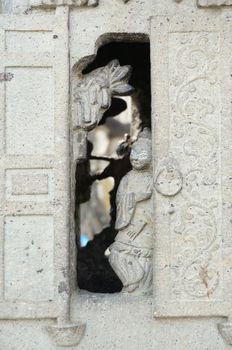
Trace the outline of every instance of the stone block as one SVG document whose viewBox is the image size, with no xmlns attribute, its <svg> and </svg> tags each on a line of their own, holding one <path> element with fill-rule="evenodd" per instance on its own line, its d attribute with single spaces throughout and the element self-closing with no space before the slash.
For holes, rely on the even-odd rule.
<svg viewBox="0 0 232 350">
<path fill-rule="evenodd" d="M 53 218 L 49 216 L 10 216 L 5 218 L 5 235 L 4 256 L 5 278 L 5 296 L 6 300 L 43 301 L 53 300 L 54 295 L 54 269 L 53 265 L 54 235 Z"/>
<path fill-rule="evenodd" d="M 54 195 L 54 179 L 53 172 L 49 169 L 7 169 L 5 177 L 6 183 L 6 199 L 12 201 L 48 201 L 53 199 Z"/>
<path fill-rule="evenodd" d="M 11 155 L 22 154 L 26 155 L 33 154 L 52 154 L 54 151 L 54 85 L 52 68 L 48 67 L 7 67 L 6 73 L 14 74 L 10 84 L 6 85 L 6 152 Z"/>
</svg>

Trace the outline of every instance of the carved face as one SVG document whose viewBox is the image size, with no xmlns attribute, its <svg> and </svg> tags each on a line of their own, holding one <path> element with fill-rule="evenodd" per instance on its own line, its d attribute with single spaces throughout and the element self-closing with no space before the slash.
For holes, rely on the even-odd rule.
<svg viewBox="0 0 232 350">
<path fill-rule="evenodd" d="M 152 158 L 151 143 L 147 141 L 143 140 L 139 139 L 141 140 L 136 141 L 132 146 L 130 157 L 130 161 L 133 168 L 139 170 L 141 170 L 149 167 L 151 163 Z"/>
</svg>

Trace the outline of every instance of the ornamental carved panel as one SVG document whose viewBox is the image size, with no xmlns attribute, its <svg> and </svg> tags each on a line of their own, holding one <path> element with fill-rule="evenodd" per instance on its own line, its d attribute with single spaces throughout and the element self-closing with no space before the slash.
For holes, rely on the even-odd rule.
<svg viewBox="0 0 232 350">
<path fill-rule="evenodd" d="M 154 175 L 155 199 L 154 204 L 155 224 L 154 268 L 155 316 L 227 315 L 230 296 L 229 282 L 232 277 L 226 272 L 230 271 L 229 253 L 232 241 L 229 235 L 231 208 L 229 193 L 230 183 L 228 170 L 232 167 L 230 155 L 231 148 L 228 144 L 228 135 L 232 132 L 230 102 L 225 98 L 228 81 L 226 77 L 231 75 L 227 60 L 229 61 L 230 26 L 224 25 L 223 21 L 216 21 L 211 25 L 203 18 L 187 18 L 183 20 L 177 17 L 173 19 L 161 17 L 154 20 L 152 43 L 152 77 L 154 86 L 153 97 L 153 115 L 154 131 L 153 138 L 155 154 Z M 222 46 L 227 49 L 222 53 Z M 159 82 L 155 77 L 159 75 Z"/>
<path fill-rule="evenodd" d="M 171 150 L 178 156 L 178 161 L 183 177 L 183 186 L 177 204 L 177 210 L 170 216 L 171 246 L 172 257 L 171 264 L 172 292 L 172 299 L 178 300 L 215 299 L 220 299 L 221 280 L 220 261 L 221 229 L 220 225 L 221 221 L 220 209 L 221 205 L 220 153 L 220 110 L 221 106 L 218 63 L 219 41 L 219 33 L 170 33 L 169 38 L 169 55 L 170 133 L 169 141 Z"/>
</svg>

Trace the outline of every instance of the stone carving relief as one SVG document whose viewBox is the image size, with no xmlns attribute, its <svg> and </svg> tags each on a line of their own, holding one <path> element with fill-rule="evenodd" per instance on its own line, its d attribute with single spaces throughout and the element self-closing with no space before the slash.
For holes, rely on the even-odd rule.
<svg viewBox="0 0 232 350">
<path fill-rule="evenodd" d="M 50 7 L 66 5 L 77 7 L 86 6 L 93 7 L 98 5 L 99 4 L 99 0 L 31 0 L 31 6 L 34 7 Z M 125 3 L 126 3 L 130 0 L 121 0 Z"/>
<path fill-rule="evenodd" d="M 130 95 L 134 89 L 128 83 L 131 73 L 131 66 L 120 66 L 118 60 L 112 60 L 107 66 L 99 68 L 79 79 L 74 89 L 74 102 L 76 106 L 77 126 L 88 131 L 93 129 L 100 121 L 104 113 L 111 106 L 111 100 L 113 96 L 121 96 Z"/>
<path fill-rule="evenodd" d="M 179 169 L 179 166 L 176 160 L 172 159 L 168 159 L 163 161 L 164 162 L 160 165 L 155 181 L 155 187 L 157 191 L 158 192 L 165 196 L 169 197 L 174 196 L 180 192 L 182 188 L 183 182 L 182 174 L 181 173 Z"/>
<path fill-rule="evenodd" d="M 137 140 L 132 146 L 130 158 L 132 169 L 122 180 L 118 189 L 116 202 L 117 206 L 117 211 L 116 228 L 118 231 L 115 241 L 110 247 L 109 262 L 116 273 L 123 283 L 123 288 L 122 292 L 137 294 L 148 294 L 151 292 L 152 278 L 152 256 L 153 234 L 152 191 L 152 170 L 151 163 L 152 159 L 151 142 L 151 134 L 149 129 L 145 128 L 139 135 Z"/>
<path fill-rule="evenodd" d="M 172 73 L 170 86 L 171 110 L 170 149 L 179 155 L 178 160 L 183 176 L 183 183 L 181 192 L 173 206 L 177 208 L 173 210 L 170 217 L 172 254 L 173 298 L 195 300 L 201 298 L 220 298 L 220 248 L 221 240 L 219 203 L 221 199 L 220 184 L 220 157 L 219 153 L 220 131 L 220 94 L 217 75 L 218 45 L 218 38 L 216 33 L 200 33 L 182 34 L 178 33 L 178 37 L 173 33 L 170 47 L 172 60 L 170 64 Z M 175 173 L 175 181 L 172 186 L 180 187 L 181 176 L 175 170 L 169 177 Z"/>
</svg>

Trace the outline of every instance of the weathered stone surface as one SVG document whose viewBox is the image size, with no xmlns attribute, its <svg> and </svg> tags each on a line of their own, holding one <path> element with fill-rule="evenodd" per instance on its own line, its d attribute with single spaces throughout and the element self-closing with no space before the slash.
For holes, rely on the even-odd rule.
<svg viewBox="0 0 232 350">
<path fill-rule="evenodd" d="M 89 294 L 77 296 L 73 299 L 72 308 L 72 319 L 78 319 L 87 324 L 86 333 L 78 348 L 81 350 L 91 349 L 91 346 L 101 350 L 114 349 L 119 350 L 125 348 L 128 350 L 138 350 L 142 349 L 151 350 L 184 350 L 189 349 L 194 350 L 198 349 L 205 350 L 229 350 L 230 346 L 224 342 L 216 327 L 217 323 L 221 321 L 220 318 L 202 318 L 168 319 L 152 319 L 151 315 L 152 311 L 152 298 L 120 295 L 93 295 Z M 107 337 L 96 336 L 100 333 L 107 334 Z M 113 327 L 110 320 L 113 314 Z"/>
<path fill-rule="evenodd" d="M 0 318 L 53 317 L 59 316 L 66 319 L 69 295 L 59 292 L 58 286 L 61 282 L 69 286 L 68 276 L 69 204 L 69 141 L 68 137 L 69 127 L 66 117 L 68 113 L 68 76 L 67 11 L 60 7 L 56 15 L 28 16 L 2 16 L 0 23 L 1 28 L 0 45 L 1 54 L 0 71 L 4 73 L 4 77 L 12 77 L 0 83 L 0 101 L 1 117 L 0 126 L 1 139 L 0 148 L 0 180 L 1 212 L 0 229 L 1 245 L 0 254 L 1 264 L 0 293 L 1 299 Z M 57 301 L 62 300 L 58 308 Z"/>
<path fill-rule="evenodd" d="M 221 5 L 231 5 L 231 1 L 197 1 L 200 7 L 212 7 L 210 11 L 198 8 L 195 1 L 187 0 L 179 3 L 168 0 L 133 1 L 101 0 L 96 8 L 97 1 L 78 1 L 76 9 L 73 1 L 42 1 L 16 0 L 3 0 L 2 12 L 15 14 L 11 16 L 1 16 L 0 25 L 0 162 L 0 295 L 0 344 L 2 349 L 51 350 L 59 348 L 48 336 L 45 328 L 59 329 L 57 340 L 65 339 L 65 345 L 73 344 L 73 333 L 65 332 L 71 324 L 86 325 L 86 333 L 79 345 L 79 349 L 176 350 L 226 350 L 231 348 L 231 309 L 232 291 L 231 264 L 232 248 L 231 236 L 232 198 L 231 175 L 232 171 L 231 136 L 232 132 L 231 115 L 231 19 L 230 6 L 219 11 L 212 8 Z M 154 171 L 153 182 L 156 195 L 154 210 L 154 293 L 148 298 L 120 295 L 109 296 L 83 295 L 74 296 L 70 311 L 69 307 L 71 294 L 76 288 L 75 244 L 73 227 L 71 220 L 74 210 L 70 205 L 74 195 L 74 186 L 70 192 L 70 179 L 74 175 L 69 163 L 86 157 L 86 132 L 74 130 L 77 125 L 73 112 L 73 90 L 79 79 L 75 73 L 82 70 L 93 58 L 98 47 L 110 41 L 141 41 L 151 39 L 151 62 L 153 111 L 152 120 Z M 73 143 L 75 153 L 70 149 Z M 42 322 L 34 320 L 47 318 Z"/>
<path fill-rule="evenodd" d="M 215 7 L 224 6 L 228 6 L 232 5 L 232 0 L 198 0 L 197 3 L 199 7 Z"/>
<path fill-rule="evenodd" d="M 40 6 L 44 7 L 49 6 L 47 7 L 56 6 L 68 5 L 75 6 L 97 6 L 99 1 L 100 0 L 31 0 L 31 6 Z"/>
<path fill-rule="evenodd" d="M 38 216 L 33 215 L 27 216 L 12 217 L 14 216 L 5 217 L 5 238 L 4 256 L 5 274 L 5 299 L 15 301 L 19 300 L 28 301 L 46 301 L 54 299 L 54 268 L 53 263 L 54 239 L 53 235 L 54 229 L 53 217 L 49 216 Z"/>
<path fill-rule="evenodd" d="M 2 349 L 7 350 L 11 350 L 18 349 L 22 348 L 26 350 L 40 350 L 44 349 L 49 350 L 57 350 L 50 338 L 44 330 L 44 326 L 51 326 L 53 323 L 53 321 L 27 320 L 18 320 L 16 321 L 0 321 L 1 332 L 0 333 L 0 342 Z"/>
<path fill-rule="evenodd" d="M 36 199 L 39 201 L 45 201 L 52 200 L 54 196 L 54 180 L 52 171 L 48 169 L 24 169 L 20 170 L 10 169 L 6 169 L 6 199 L 14 201 L 21 200 L 23 201 Z"/>
<path fill-rule="evenodd" d="M 54 84 L 52 68 L 48 67 L 14 67 L 7 68 L 6 72 L 13 74 L 13 78 L 10 84 L 6 84 L 6 150 L 7 154 L 16 155 L 43 154 L 54 154 Z M 21 37 L 17 39 L 22 43 L 24 39 Z M 12 50 L 7 45 L 7 51 Z M 32 110 L 34 118 L 31 118 Z M 16 46 L 17 51 L 20 49 Z M 40 49 L 43 53 L 43 48 Z"/>
<path fill-rule="evenodd" d="M 49 326 L 46 328 L 48 333 L 51 337 L 56 345 L 59 346 L 69 346 L 67 347 L 73 346 L 77 346 L 83 338 L 86 326 L 83 324 L 69 324 L 62 326 L 63 325 Z"/>
<path fill-rule="evenodd" d="M 231 265 L 229 257 L 231 253 L 231 243 L 227 231 L 230 226 L 231 209 L 229 202 L 230 184 L 229 173 L 232 166 L 231 159 L 228 155 L 229 149 L 227 135 L 232 132 L 229 104 L 227 93 L 228 78 L 231 72 L 226 62 L 229 58 L 229 51 L 224 48 L 232 45 L 229 36 L 230 26 L 223 26 L 223 22 L 212 16 L 210 25 L 207 18 L 173 18 L 163 17 L 154 20 L 152 42 L 154 95 L 154 121 L 157 128 L 154 128 L 155 186 L 157 191 L 155 197 L 155 226 L 156 242 L 154 254 L 155 284 L 155 315 L 185 316 L 190 315 L 228 315 L 231 295 L 231 290 L 228 283 L 231 283 L 231 276 L 225 271 L 230 271 Z M 173 174 L 169 178 L 169 186 L 162 190 L 157 186 L 164 160 L 169 168 L 173 168 Z M 160 74 L 159 82 L 155 77 Z"/>
<path fill-rule="evenodd" d="M 80 7 L 85 6 L 89 7 L 92 6 L 94 7 L 98 5 L 99 4 L 99 0 L 30 0 L 31 2 L 30 1 L 31 6 L 36 7 L 52 7 L 57 6 L 68 5 L 74 7 Z M 130 0 L 121 0 L 125 3 L 126 3 Z"/>
</svg>

